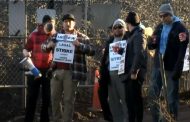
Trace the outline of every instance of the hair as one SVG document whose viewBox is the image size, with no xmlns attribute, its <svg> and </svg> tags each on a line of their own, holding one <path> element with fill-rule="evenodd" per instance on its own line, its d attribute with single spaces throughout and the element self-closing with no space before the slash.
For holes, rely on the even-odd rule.
<svg viewBox="0 0 190 122">
<path fill-rule="evenodd" d="M 44 15 L 43 19 L 42 20 L 43 25 L 44 24 L 52 20 L 52 18 L 48 15 Z"/>
<path fill-rule="evenodd" d="M 138 14 L 136 12 L 130 11 L 127 16 L 126 18 L 126 22 L 129 23 L 134 26 L 138 26 L 140 23 L 140 18 Z"/>
</svg>

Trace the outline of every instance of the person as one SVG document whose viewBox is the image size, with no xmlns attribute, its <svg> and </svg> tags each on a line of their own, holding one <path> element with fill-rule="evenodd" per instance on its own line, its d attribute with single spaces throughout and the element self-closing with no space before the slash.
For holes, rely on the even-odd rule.
<svg viewBox="0 0 190 122">
<path fill-rule="evenodd" d="M 31 33 L 28 38 L 23 50 L 23 53 L 24 57 L 29 57 L 31 58 L 34 65 L 38 68 L 42 75 L 42 77 L 38 78 L 33 77 L 35 76 L 29 75 L 27 78 L 27 90 L 26 109 L 24 122 L 33 122 L 36 108 L 37 100 L 40 92 L 40 88 L 42 88 L 42 103 L 40 117 L 40 122 L 49 122 L 49 114 L 50 96 L 50 81 L 47 77 L 46 79 L 46 73 L 51 63 L 52 57 L 52 53 L 50 52 L 45 53 L 41 51 L 41 44 L 45 42 L 52 34 L 53 33 L 45 33 L 44 28 L 45 25 L 49 23 L 52 23 L 52 18 L 48 15 L 44 15 L 43 19 L 42 20 L 42 24 L 39 24 L 36 30 Z"/>
<path fill-rule="evenodd" d="M 126 99 L 128 110 L 128 117 L 129 122 L 142 122 L 143 120 L 143 106 L 142 89 L 142 85 L 145 78 L 147 66 L 146 67 L 147 61 L 147 57 L 146 46 L 147 44 L 146 37 L 145 33 L 143 29 L 140 25 L 140 18 L 138 14 L 136 12 L 130 11 L 127 16 L 126 19 L 127 26 L 130 33 L 129 39 L 127 41 L 125 63 L 125 74 L 127 74 L 127 76 L 124 82 L 125 84 L 126 95 Z"/>
<path fill-rule="evenodd" d="M 117 65 L 116 66 L 112 66 L 110 62 L 111 60 L 112 62 L 111 58 L 114 58 L 114 54 L 115 55 L 112 50 L 113 50 L 111 45 L 114 43 L 119 43 L 123 40 L 126 40 L 128 36 L 128 34 L 126 31 L 126 26 L 125 22 L 122 19 L 118 19 L 114 21 L 112 29 L 113 35 L 107 42 L 105 48 L 105 50 L 103 56 L 101 60 L 100 73 L 100 81 L 99 79 L 100 84 L 102 84 L 106 87 L 108 83 L 108 90 L 109 102 L 111 113 L 113 117 L 113 122 L 125 122 L 127 119 L 126 114 L 127 116 L 127 108 L 125 100 L 125 92 L 123 82 L 122 84 L 121 79 L 118 74 L 118 63 L 119 61 L 113 63 Z M 121 57 L 117 55 L 116 55 L 119 59 Z M 116 68 L 113 68 L 114 67 Z"/>
<path fill-rule="evenodd" d="M 108 37 L 109 37 L 113 36 L 113 31 L 112 30 L 113 24 L 112 24 L 108 27 L 107 34 L 108 32 Z"/>
<path fill-rule="evenodd" d="M 131 122 L 142 122 L 143 120 L 143 107 L 142 88 L 143 81 L 145 80 L 147 58 L 146 51 L 146 39 L 147 37 L 144 30 L 140 24 L 140 18 L 138 14 L 136 12 L 130 11 L 127 16 L 126 19 L 127 26 L 130 33 L 128 39 L 126 40 L 127 44 L 127 46 L 123 48 L 121 47 L 117 47 L 114 51 L 121 55 L 124 53 L 125 57 L 124 64 L 125 62 L 123 76 L 124 77 L 123 82 L 125 83 L 126 101 L 128 109 L 128 121 Z"/>
<path fill-rule="evenodd" d="M 53 62 L 52 69 L 54 69 L 52 76 L 51 83 L 51 88 L 52 108 L 53 118 L 54 122 L 71 122 L 72 120 L 74 108 L 75 95 L 76 89 L 77 91 L 77 86 L 80 81 L 85 81 L 86 79 L 86 72 L 87 72 L 85 56 L 92 56 L 96 53 L 92 45 L 90 44 L 89 39 L 87 36 L 81 33 L 75 29 L 76 21 L 74 20 L 76 20 L 73 14 L 65 14 L 62 19 L 63 23 L 62 24 L 63 27 L 61 32 L 54 35 L 50 41 L 45 45 L 46 49 L 44 47 L 44 51 L 47 50 L 52 49 L 54 50 L 54 58 Z M 72 36 L 73 40 L 73 41 L 69 42 L 63 37 Z M 64 112 L 62 109 L 62 96 L 64 92 L 63 105 L 64 103 Z M 56 57 L 59 53 L 59 51 L 63 51 L 60 57 Z M 74 54 L 69 56 L 68 58 L 67 53 L 71 53 L 74 52 Z M 68 34 L 66 36 L 62 35 L 64 34 Z M 73 37 L 77 35 L 77 38 Z M 60 59 L 61 60 L 56 60 L 56 59 Z M 69 57 L 73 57 L 73 59 L 71 58 Z M 66 57 L 63 56 L 66 55 Z"/>
<path fill-rule="evenodd" d="M 177 120 L 178 114 L 178 107 L 179 99 L 178 95 L 179 87 L 179 79 L 181 75 L 184 61 L 184 58 L 188 42 L 189 42 L 189 38 L 188 32 L 187 30 L 178 17 L 174 16 L 173 10 L 170 4 L 166 3 L 167 4 L 162 4 L 159 9 L 159 16 L 161 20 L 161 23 L 156 27 L 151 39 L 148 43 L 148 48 L 151 50 L 155 50 L 154 61 L 150 83 L 149 91 L 148 95 L 149 97 L 150 109 L 152 114 L 153 122 L 156 122 L 164 120 L 160 110 L 159 108 L 160 106 L 156 102 L 157 100 L 158 102 L 161 91 L 163 85 L 162 82 L 161 73 L 161 69 L 159 59 L 159 55 L 164 58 L 160 58 L 161 62 L 163 62 L 166 79 L 166 87 L 167 85 L 166 91 L 167 95 L 166 100 L 168 103 L 169 113 L 174 120 Z"/>
<path fill-rule="evenodd" d="M 98 95 L 100 102 L 103 114 L 104 120 L 111 122 L 113 122 L 113 118 L 110 110 L 108 99 L 108 82 L 110 81 L 106 81 L 110 79 L 106 79 L 107 77 L 103 76 L 105 75 L 101 73 L 103 73 L 101 69 L 100 71 L 98 83 L 99 83 L 98 94 Z M 108 27 L 108 31 L 109 37 L 112 37 L 113 36 L 112 29 L 112 25 Z M 103 48 L 102 53 L 103 55 L 105 51 L 105 48 Z"/>
</svg>

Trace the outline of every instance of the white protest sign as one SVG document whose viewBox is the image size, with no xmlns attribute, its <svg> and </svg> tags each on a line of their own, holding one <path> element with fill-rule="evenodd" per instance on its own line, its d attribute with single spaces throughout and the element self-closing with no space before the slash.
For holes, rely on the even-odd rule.
<svg viewBox="0 0 190 122">
<path fill-rule="evenodd" d="M 76 36 L 75 35 L 69 34 L 58 34 L 56 38 L 57 41 L 54 51 L 53 61 L 58 62 L 70 63 L 71 64 L 73 63 L 75 48 L 75 46 L 70 42 L 74 39 L 72 38 Z M 75 38 L 74 40 L 76 40 Z"/>
<path fill-rule="evenodd" d="M 77 39 L 77 35 L 71 34 L 59 34 L 61 33 L 57 34 L 56 40 L 61 41 L 73 42 L 74 41 Z"/>
<path fill-rule="evenodd" d="M 189 59 L 188 61 L 189 55 L 189 47 L 187 47 L 187 48 L 185 56 L 184 61 L 183 71 L 188 71 L 189 69 Z"/>
<path fill-rule="evenodd" d="M 126 40 L 122 40 L 122 41 L 111 43 L 109 46 L 109 56 L 110 68 L 109 66 L 110 71 L 114 71 L 119 69 L 119 65 L 121 61 L 121 57 L 123 57 L 121 55 L 114 52 L 112 47 L 116 45 L 119 45 L 120 48 L 125 48 L 126 46 Z"/>
</svg>

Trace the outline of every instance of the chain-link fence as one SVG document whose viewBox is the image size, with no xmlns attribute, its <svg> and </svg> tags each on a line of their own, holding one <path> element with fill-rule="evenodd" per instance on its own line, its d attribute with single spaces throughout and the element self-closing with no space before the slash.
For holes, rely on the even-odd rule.
<svg viewBox="0 0 190 122">
<path fill-rule="evenodd" d="M 1 107 L 0 114 L 3 116 L 0 116 L 0 120 L 3 121 L 14 116 L 17 116 L 19 111 L 23 111 L 22 110 L 24 107 L 24 82 L 24 75 L 22 71 L 20 69 L 19 62 L 22 58 L 22 40 L 23 42 L 24 38 L 15 37 L 15 38 L 4 37 L 0 37 L 0 56 L 1 54 L 0 61 L 0 99 L 1 97 L 0 104 L 0 109 Z"/>
<path fill-rule="evenodd" d="M 22 58 L 22 47 L 24 43 L 26 38 L 32 31 L 36 29 L 37 11 L 39 9 L 52 9 L 56 11 L 56 17 L 55 15 L 56 25 L 56 29 L 58 32 L 61 28 L 61 19 L 63 15 L 67 12 L 72 13 L 76 16 L 77 20 L 77 28 L 82 32 L 86 33 L 91 39 L 91 41 L 96 49 L 96 55 L 93 57 L 88 57 L 88 80 L 81 83 L 78 96 L 83 96 L 81 97 L 77 97 L 77 101 L 76 106 L 78 110 L 81 103 L 88 104 L 88 108 L 91 104 L 92 96 L 92 86 L 94 82 L 94 70 L 99 66 L 102 55 L 102 50 L 106 41 L 108 36 L 107 32 L 107 28 L 115 19 L 119 17 L 125 19 L 127 12 L 131 10 L 136 11 L 141 15 L 142 22 L 145 26 L 154 27 L 159 22 L 158 15 L 158 9 L 161 3 L 168 2 L 172 4 L 175 14 L 181 17 L 189 30 L 190 28 L 190 19 L 189 21 L 190 12 L 189 8 L 190 4 L 188 0 L 35 0 L 25 0 L 21 1 L 17 0 L 2 0 L 0 3 L 0 69 L 0 115 L 1 113 L 0 121 L 3 122 L 20 114 L 24 111 L 25 97 L 25 80 L 24 73 L 21 69 L 19 62 Z M 182 77 L 183 81 L 181 85 L 182 89 L 180 90 L 189 90 L 189 72 L 185 72 Z M 146 92 L 151 71 L 151 66 L 152 60 L 149 56 L 148 67 L 149 71 L 147 74 L 147 80 L 145 83 L 144 91 Z M 15 11 L 21 11 L 20 14 Z M 103 9 L 104 6 L 107 9 Z"/>
</svg>

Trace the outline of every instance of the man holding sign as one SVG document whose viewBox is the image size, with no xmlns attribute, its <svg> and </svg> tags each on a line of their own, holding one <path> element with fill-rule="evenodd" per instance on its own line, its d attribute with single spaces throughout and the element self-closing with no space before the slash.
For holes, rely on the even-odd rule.
<svg viewBox="0 0 190 122">
<path fill-rule="evenodd" d="M 104 84 L 108 84 L 108 92 L 110 109 L 113 117 L 113 122 L 126 122 L 127 118 L 127 108 L 125 100 L 125 92 L 123 83 L 121 82 L 122 80 L 118 74 L 119 66 L 120 63 L 123 55 L 122 56 L 114 52 L 114 50 L 118 50 L 117 49 L 116 45 L 120 46 L 124 48 L 126 46 L 126 42 L 128 35 L 128 34 L 126 31 L 126 26 L 125 22 L 121 19 L 117 19 L 113 24 L 112 30 L 113 32 L 113 37 L 110 37 L 110 38 L 107 42 L 105 49 L 105 51 L 103 57 L 101 61 L 100 74 L 100 78 L 99 83 Z"/>
<path fill-rule="evenodd" d="M 85 81 L 86 79 L 86 74 L 87 70 L 86 65 L 86 55 L 91 56 L 95 55 L 95 51 L 88 41 L 89 38 L 85 35 L 75 30 L 75 27 L 76 23 L 74 15 L 70 14 L 65 14 L 62 19 L 63 23 L 63 28 L 61 32 L 54 35 L 50 42 L 49 43 L 42 46 L 44 51 L 51 49 L 55 50 L 54 51 L 52 68 L 55 69 L 53 73 L 53 76 L 51 80 L 51 90 L 52 106 L 53 118 L 55 122 L 71 122 L 72 120 L 74 104 L 75 94 L 79 81 Z M 62 106 L 61 104 L 63 92 L 64 90 L 64 113 L 62 110 Z"/>
<path fill-rule="evenodd" d="M 145 32 L 140 24 L 140 18 L 137 13 L 136 13 L 132 11 L 130 12 L 129 12 L 126 18 L 126 21 L 129 32 L 130 32 L 127 41 L 127 45 L 124 47 L 115 45 L 114 52 L 124 56 L 121 57 L 121 61 L 119 65 L 119 69 L 118 73 L 124 76 L 123 81 L 125 83 L 125 87 L 126 101 L 128 109 L 128 121 L 131 122 L 142 122 L 143 120 L 143 107 L 142 90 L 142 86 L 143 82 L 145 79 L 147 58 L 146 53 L 146 39 Z"/>
</svg>

